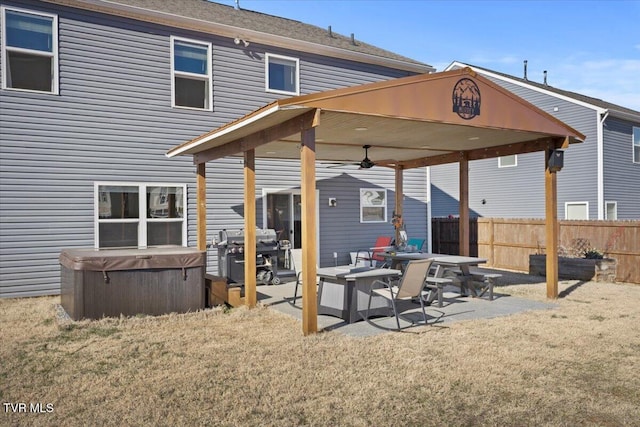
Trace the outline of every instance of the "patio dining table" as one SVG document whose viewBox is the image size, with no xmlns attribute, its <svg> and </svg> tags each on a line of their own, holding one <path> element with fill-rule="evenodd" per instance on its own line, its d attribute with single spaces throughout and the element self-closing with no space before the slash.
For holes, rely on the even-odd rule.
<svg viewBox="0 0 640 427">
<path fill-rule="evenodd" d="M 486 263 L 488 261 L 483 258 L 444 254 L 416 252 L 396 252 L 390 251 L 383 254 L 393 268 L 398 268 L 403 263 L 412 260 L 416 260 L 429 258 L 433 259 L 433 265 L 435 269 L 434 277 L 451 277 L 460 283 L 462 293 L 468 292 L 469 288 L 476 296 L 477 294 L 475 287 L 471 285 L 475 277 L 470 271 L 470 267 Z"/>
<path fill-rule="evenodd" d="M 370 288 L 376 280 L 380 280 L 397 277 L 401 274 L 400 270 L 384 268 L 344 266 L 317 268 L 317 275 L 320 279 L 318 294 L 318 314 L 330 315 L 342 318 L 347 323 L 353 323 L 364 318 L 360 313 L 366 311 Z M 372 300 L 370 316 L 382 315 L 389 315 L 389 306 L 384 298 L 379 297 Z"/>
</svg>

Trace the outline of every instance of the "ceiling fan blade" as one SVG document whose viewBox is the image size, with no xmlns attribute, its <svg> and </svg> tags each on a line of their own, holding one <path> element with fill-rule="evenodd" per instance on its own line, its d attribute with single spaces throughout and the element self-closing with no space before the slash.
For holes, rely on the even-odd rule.
<svg viewBox="0 0 640 427">
<path fill-rule="evenodd" d="M 343 166 L 359 166 L 359 169 L 369 169 L 376 165 L 377 163 L 368 158 L 368 149 L 372 147 L 369 145 L 365 145 L 362 147 L 365 151 L 365 155 L 363 159 L 359 162 L 338 162 L 324 163 L 331 165 L 326 168 L 333 168 Z"/>
<path fill-rule="evenodd" d="M 327 168 L 335 168 L 349 166 L 360 165 L 360 163 L 346 162 L 337 162 L 333 163 L 325 163 L 323 164 L 328 165 Z"/>
</svg>

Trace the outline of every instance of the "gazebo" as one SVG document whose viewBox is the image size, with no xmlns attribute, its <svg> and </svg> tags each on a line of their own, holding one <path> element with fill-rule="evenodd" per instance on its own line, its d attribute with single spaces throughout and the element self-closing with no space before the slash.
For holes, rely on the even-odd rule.
<svg viewBox="0 0 640 427">
<path fill-rule="evenodd" d="M 469 255 L 468 164 L 473 160 L 545 150 L 545 198 L 547 265 L 547 298 L 556 298 L 558 294 L 558 241 L 556 171 L 561 168 L 562 150 L 584 140 L 584 136 L 554 117 L 469 69 L 465 68 L 441 73 L 425 74 L 283 99 L 271 103 L 238 119 L 169 150 L 167 156 L 192 155 L 197 168 L 197 247 L 203 251 L 206 247 L 206 162 L 228 156 L 244 156 L 245 304 L 251 307 L 257 303 L 255 271 L 256 239 L 255 158 L 301 159 L 303 277 L 302 330 L 305 335 L 317 332 L 316 262 L 317 258 L 315 176 L 316 161 L 361 161 L 364 134 L 367 144 L 376 149 L 376 164 L 395 169 L 395 194 L 403 195 L 403 169 L 459 162 L 460 255 Z M 396 197 L 395 212 L 402 215 L 402 197 Z"/>
</svg>

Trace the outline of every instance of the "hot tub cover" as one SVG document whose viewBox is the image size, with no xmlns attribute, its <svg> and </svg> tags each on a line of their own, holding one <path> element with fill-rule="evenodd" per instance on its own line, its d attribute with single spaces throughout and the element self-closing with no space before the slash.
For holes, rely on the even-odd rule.
<svg viewBox="0 0 640 427">
<path fill-rule="evenodd" d="M 70 249 L 62 251 L 59 258 L 60 264 L 69 269 L 73 270 L 96 271 L 111 271 L 153 269 L 164 269 L 202 267 L 206 261 L 206 253 L 195 248 L 179 247 L 171 247 L 169 248 L 127 249 Z"/>
</svg>

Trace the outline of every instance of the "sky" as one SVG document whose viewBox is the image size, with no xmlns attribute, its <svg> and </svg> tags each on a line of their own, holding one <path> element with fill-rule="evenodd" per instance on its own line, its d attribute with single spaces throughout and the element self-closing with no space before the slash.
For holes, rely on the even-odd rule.
<svg viewBox="0 0 640 427">
<path fill-rule="evenodd" d="M 292 19 L 324 28 L 332 27 L 332 31 L 348 36 L 354 33 L 356 39 L 430 65 L 442 72 L 453 60 L 520 77 L 524 76 L 524 60 L 528 60 L 527 79 L 542 83 L 546 69 L 548 84 L 557 88 L 575 92 L 640 111 L 640 0 L 561 1 L 545 0 L 530 1 L 432 0 L 239 0 L 241 8 Z M 215 0 L 226 5 L 235 5 L 235 0 Z"/>
</svg>

